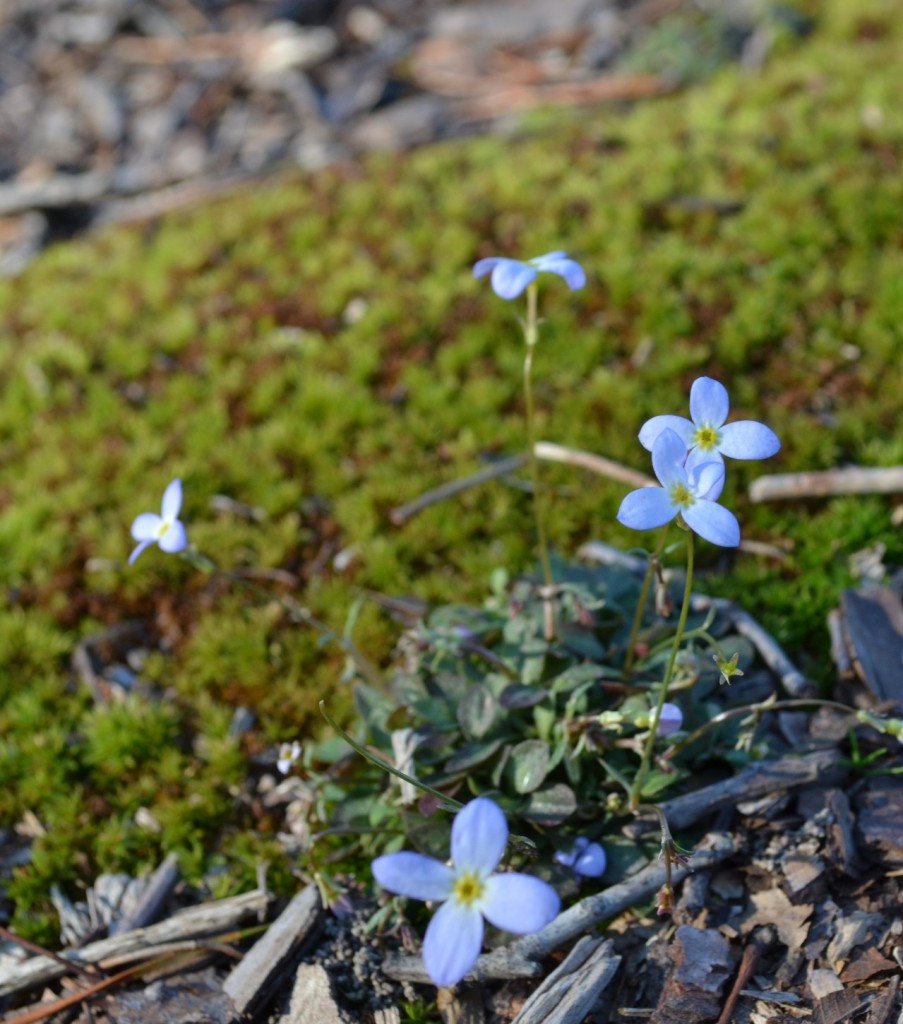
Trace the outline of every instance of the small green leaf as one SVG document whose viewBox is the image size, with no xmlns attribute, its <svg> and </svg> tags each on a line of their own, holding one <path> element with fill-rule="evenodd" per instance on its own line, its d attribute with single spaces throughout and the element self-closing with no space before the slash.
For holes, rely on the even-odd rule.
<svg viewBox="0 0 903 1024">
<path fill-rule="evenodd" d="M 541 825 L 552 827 L 559 825 L 572 815 L 576 809 L 577 803 L 573 790 L 565 784 L 559 783 L 531 794 L 520 814 L 522 818 Z"/>
<path fill-rule="evenodd" d="M 455 773 L 472 768 L 490 759 L 502 746 L 502 740 L 486 741 L 468 743 L 444 763 L 444 772 Z"/>
<path fill-rule="evenodd" d="M 478 740 L 483 738 L 490 730 L 495 721 L 498 706 L 490 693 L 481 685 L 476 685 L 469 690 L 459 705 L 457 715 L 458 722 L 466 738 L 470 740 Z"/>
<path fill-rule="evenodd" d="M 540 703 L 547 698 L 547 692 L 543 689 L 514 683 L 506 687 L 500 696 L 499 701 L 502 707 L 510 710 L 528 708 Z"/>
<path fill-rule="evenodd" d="M 533 792 L 542 784 L 548 772 L 550 753 L 548 744 L 540 740 L 526 740 L 513 747 L 508 764 L 508 772 L 516 792 L 523 794 Z"/>
</svg>

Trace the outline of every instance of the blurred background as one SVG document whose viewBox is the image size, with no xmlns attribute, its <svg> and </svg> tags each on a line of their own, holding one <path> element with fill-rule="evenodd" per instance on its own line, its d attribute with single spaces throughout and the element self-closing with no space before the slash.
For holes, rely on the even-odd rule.
<svg viewBox="0 0 903 1024">
<path fill-rule="evenodd" d="M 813 24 L 803 7 L 752 0 L 501 0 L 465 3 L 448 0 L 275 0 L 5 0 L 0 6 L 0 274 L 17 274 L 44 245 L 99 223 L 151 216 L 274 168 L 295 165 L 310 169 L 350 159 L 369 149 L 398 150 L 467 133 L 516 131 L 525 110 L 559 105 L 591 107 L 601 101 L 624 103 L 673 91 L 734 60 L 757 68 L 777 43 L 806 35 Z"/>
</svg>

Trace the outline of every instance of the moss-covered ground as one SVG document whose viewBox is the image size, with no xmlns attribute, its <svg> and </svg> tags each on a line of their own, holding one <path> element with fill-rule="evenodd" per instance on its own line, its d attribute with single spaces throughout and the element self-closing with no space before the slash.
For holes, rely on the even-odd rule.
<svg viewBox="0 0 903 1024">
<path fill-rule="evenodd" d="M 704 589 L 736 597 L 762 620 L 807 671 L 828 680 L 826 613 L 850 579 L 849 555 L 881 539 L 895 563 L 903 550 L 887 496 L 751 507 L 744 494 L 760 472 L 903 463 L 901 344 L 903 332 L 903 2 L 834 0 L 821 6 L 816 34 L 751 76 L 731 69 L 698 88 L 626 111 L 609 108 L 531 117 L 515 138 L 482 138 L 276 181 L 146 224 L 117 228 L 50 250 L 20 278 L 0 285 L 0 578 L 0 826 L 10 829 L 32 812 L 33 856 L 5 884 L 16 928 L 49 942 L 55 935 L 47 892 L 54 881 L 75 894 L 101 870 L 137 871 L 175 847 L 194 881 L 220 865 L 218 892 L 250 884 L 258 856 L 273 859 L 276 883 L 287 880 L 265 821 L 239 794 L 252 759 L 275 742 L 318 731 L 316 700 L 341 688 L 342 654 L 288 621 L 279 609 L 152 550 L 129 569 L 129 523 L 138 512 L 156 509 L 167 481 L 182 477 L 190 539 L 229 570 L 279 569 L 299 580 L 294 596 L 339 631 L 359 589 L 414 594 L 427 601 L 482 600 L 492 568 L 531 569 L 535 555 L 529 494 L 499 481 L 432 507 L 399 529 L 388 520 L 392 507 L 523 446 L 519 312 L 469 275 L 477 257 L 566 249 L 585 265 L 590 283 L 574 295 L 553 278 L 543 284 L 545 324 L 535 366 L 541 437 L 604 454 L 648 472 L 636 430 L 653 413 L 685 413 L 689 384 L 704 373 L 726 382 L 736 415 L 762 419 L 780 433 L 784 450 L 770 465 L 732 464 L 726 496 L 749 538 L 780 546 L 784 560 L 709 551 Z M 628 547 L 647 540 L 620 528 L 614 518 L 625 487 L 560 467 L 549 467 L 551 540 L 565 557 L 591 537 Z M 150 633 L 142 679 L 158 694 L 98 707 L 69 666 L 77 642 L 122 621 L 142 623 Z M 398 629 L 376 607 L 364 605 L 354 638 L 375 662 L 386 662 Z M 254 730 L 234 739 L 229 725 L 238 706 L 256 714 Z M 153 812 L 158 832 L 135 823 L 140 806 Z M 263 515 L 210 502 L 223 494 Z"/>
</svg>

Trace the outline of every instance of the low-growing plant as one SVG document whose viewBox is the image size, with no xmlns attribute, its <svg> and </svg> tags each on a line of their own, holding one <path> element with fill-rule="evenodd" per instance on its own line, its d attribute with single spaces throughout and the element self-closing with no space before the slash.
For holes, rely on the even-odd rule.
<svg viewBox="0 0 903 1024">
<path fill-rule="evenodd" d="M 720 548 L 740 545 L 740 522 L 719 500 L 725 485 L 725 459 L 767 459 L 781 448 L 776 434 L 763 423 L 730 421 L 728 392 L 718 380 L 700 376 L 690 389 L 690 419 L 670 414 L 654 415 L 638 431 L 659 481 L 626 494 L 617 515 L 620 523 L 643 532 L 676 524 L 681 540 L 669 544 L 664 531 L 654 551 L 644 552 L 645 574 L 623 565 L 579 565 L 553 557 L 546 536 L 544 495 L 536 448 L 532 361 L 539 338 L 538 276 L 556 272 L 574 289 L 586 284 L 583 268 L 560 251 L 525 262 L 492 256 L 475 264 L 475 275 L 490 274 L 494 292 L 506 300 L 526 294 L 524 383 L 527 445 L 539 563 L 539 577 L 513 578 L 498 568 L 483 605 L 443 604 L 425 613 L 400 638 L 390 671 L 382 674 L 359 650 L 348 629 L 339 634 L 283 596 L 276 604 L 346 655 L 358 721 L 346 732 L 324 706 L 324 716 L 346 742 L 308 746 L 290 738 L 279 746 L 275 761 L 282 774 L 299 768 L 307 798 L 309 829 L 307 871 L 334 901 L 369 858 L 375 881 L 393 893 L 441 904 L 423 939 L 424 966 L 437 987 L 456 984 L 471 970 L 483 944 L 483 921 L 518 934 L 541 929 L 557 915 L 561 892 L 573 896 L 580 880 L 621 877 L 653 853 L 615 838 L 616 821 L 651 808 L 658 815 L 665 880 L 656 900 L 659 914 L 672 909 L 671 867 L 693 857 L 673 837 L 659 799 L 707 762 L 722 761 L 732 769 L 764 752 L 753 741 L 762 715 L 778 708 L 823 705 L 850 710 L 831 701 L 736 700 L 729 684 L 752 666 L 752 651 L 713 610 L 692 611 L 696 535 Z M 142 513 L 133 522 L 134 561 L 150 544 L 181 555 L 202 570 L 235 579 L 191 545 L 180 515 L 182 484 L 176 479 L 166 488 L 160 513 Z M 160 812 L 164 835 L 179 843 L 181 814 L 190 805 L 175 803 Z M 126 774 L 136 766 L 130 758 L 109 737 L 99 753 Z M 682 545 L 686 552 L 686 571 L 667 579 L 662 562 Z M 896 736 L 903 725 L 868 713 L 859 722 Z M 374 916 L 374 925 L 386 926 L 399 908 L 394 899 Z M 509 865 L 530 867 L 531 874 L 496 870 L 507 848 Z M 251 583 L 252 590 L 272 601 L 270 591 Z"/>
</svg>

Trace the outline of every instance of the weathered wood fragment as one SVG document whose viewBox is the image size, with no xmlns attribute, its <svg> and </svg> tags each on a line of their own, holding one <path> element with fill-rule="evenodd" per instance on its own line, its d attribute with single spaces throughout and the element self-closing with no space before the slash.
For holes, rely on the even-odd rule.
<svg viewBox="0 0 903 1024">
<path fill-rule="evenodd" d="M 832 470 L 764 475 L 753 481 L 749 489 L 750 500 L 756 502 L 832 496 L 845 494 L 894 493 L 903 491 L 903 467 L 881 468 L 853 467 L 841 467 Z"/>
<path fill-rule="evenodd" d="M 621 962 L 621 957 L 615 954 L 612 941 L 584 936 L 578 942 L 561 965 L 548 976 L 530 997 L 516 1017 L 513 1024 L 580 1024 L 591 1010 L 615 975 Z"/>
<path fill-rule="evenodd" d="M 711 929 L 700 929 L 685 925 L 677 929 L 671 948 L 674 968 L 665 982 L 651 1024 L 686 1024 L 717 1019 L 720 1010 L 722 990 L 733 969 L 729 943 L 719 932 Z"/>
<path fill-rule="evenodd" d="M 279 1018 L 278 1024 L 354 1024 L 350 1017 L 338 1006 L 333 991 L 332 983 L 326 968 L 315 964 L 301 964 L 296 975 L 288 1012 Z"/>
<path fill-rule="evenodd" d="M 903 789 L 897 779 L 885 778 L 871 778 L 865 788 L 856 794 L 854 804 L 857 818 L 855 831 L 860 843 L 860 847 L 867 856 L 887 867 L 896 868 L 903 866 Z"/>
<path fill-rule="evenodd" d="M 82 964 L 95 963 L 108 958 L 143 949 L 153 956 L 153 946 L 191 938 L 213 935 L 231 929 L 249 918 L 265 914 L 270 898 L 269 894 L 259 889 L 241 895 L 207 903 L 184 910 L 157 924 L 116 935 L 64 953 L 65 958 Z M 66 973 L 63 965 L 46 957 L 38 956 L 0 970 L 0 998 L 20 990 L 54 981 Z"/>
<path fill-rule="evenodd" d="M 286 908 L 232 971 L 223 986 L 225 993 L 231 998 L 239 1018 L 263 1005 L 272 993 L 273 985 L 280 980 L 291 960 L 305 940 L 316 932 L 321 918 L 322 904 L 317 886 L 312 883 L 295 895 Z"/>
<path fill-rule="evenodd" d="M 846 651 L 854 671 L 867 686 L 878 701 L 890 701 L 903 704 L 903 603 L 888 587 L 876 586 L 859 591 L 845 590 L 841 596 L 841 629 Z"/>
<path fill-rule="evenodd" d="M 169 853 L 148 880 L 135 906 L 130 913 L 113 922 L 109 930 L 111 936 L 149 925 L 158 918 L 165 904 L 175 887 L 180 877 L 177 854 Z"/>
<path fill-rule="evenodd" d="M 672 829 L 688 827 L 706 815 L 726 806 L 825 780 L 840 764 L 840 751 L 832 748 L 797 757 L 790 757 L 753 764 L 735 776 L 665 802 L 660 805 Z M 633 839 L 658 829 L 658 817 L 637 819 L 624 827 L 623 832 Z"/>
<path fill-rule="evenodd" d="M 486 1016 L 484 1010 L 484 994 L 480 986 L 463 984 L 448 988 L 439 989 L 437 999 L 437 1008 L 443 1024 L 485 1024 Z"/>
</svg>

